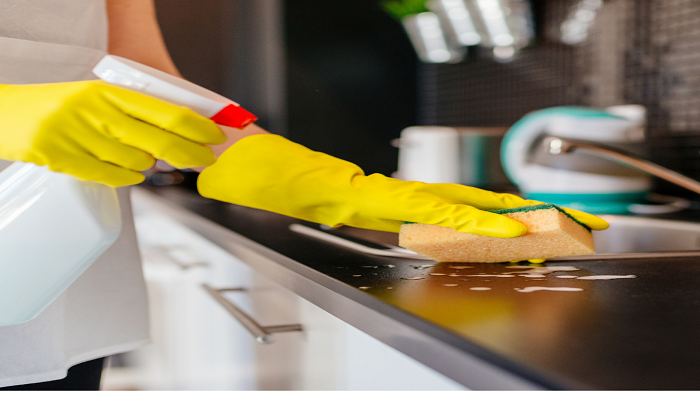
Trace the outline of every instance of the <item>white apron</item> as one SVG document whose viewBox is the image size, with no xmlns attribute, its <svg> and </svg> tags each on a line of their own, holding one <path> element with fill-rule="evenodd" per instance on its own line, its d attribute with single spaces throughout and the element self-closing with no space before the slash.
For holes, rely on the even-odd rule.
<svg viewBox="0 0 700 400">
<path fill-rule="evenodd" d="M 128 189 L 123 188 L 118 190 L 123 222 L 122 233 L 116 242 L 50 306 L 34 320 L 11 327 L 0 327 L 0 387 L 62 379 L 70 366 L 93 359 L 135 349 L 149 341 L 148 318 L 146 291 L 136 239 Z M 42 83 L 96 79 L 90 70 L 107 52 L 107 20 L 104 0 L 0 0 L 0 84 Z M 10 164 L 3 161 L 0 169 Z"/>
</svg>

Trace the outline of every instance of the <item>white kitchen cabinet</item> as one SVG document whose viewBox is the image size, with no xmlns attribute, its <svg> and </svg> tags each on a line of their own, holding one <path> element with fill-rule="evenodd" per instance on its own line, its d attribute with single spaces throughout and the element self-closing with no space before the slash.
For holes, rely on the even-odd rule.
<svg viewBox="0 0 700 400">
<path fill-rule="evenodd" d="M 103 377 L 103 389 L 170 390 L 255 390 L 254 363 L 254 343 L 250 343 L 250 335 L 219 306 L 202 288 L 202 283 L 211 282 L 227 286 L 247 286 L 249 281 L 248 270 L 237 260 L 198 235 L 164 216 L 140 209 L 135 203 L 135 218 L 148 292 L 152 343 L 136 351 L 116 357 L 109 363 L 121 365 L 107 368 Z"/>
<path fill-rule="evenodd" d="M 150 209 L 142 209 L 135 203 L 136 221 L 151 305 L 152 344 L 114 359 L 123 363 L 121 367 L 111 367 L 104 373 L 103 389 L 216 390 L 459 390 L 464 387 L 353 327 L 261 274 L 217 246 L 173 220 Z M 224 297 L 263 326 L 301 324 L 302 331 L 274 333 L 272 344 L 261 344 L 201 286 L 205 283 L 215 288 L 243 288 L 247 290 L 220 292 Z"/>
</svg>

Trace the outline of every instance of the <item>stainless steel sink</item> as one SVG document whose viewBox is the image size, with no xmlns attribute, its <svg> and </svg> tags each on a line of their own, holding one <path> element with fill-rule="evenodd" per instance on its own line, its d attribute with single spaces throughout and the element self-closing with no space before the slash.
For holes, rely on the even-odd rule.
<svg viewBox="0 0 700 400">
<path fill-rule="evenodd" d="M 656 252 L 700 250 L 700 223 L 661 220 L 641 217 L 615 216 L 603 216 L 604 219 L 610 223 L 610 228 L 604 231 L 594 231 L 594 236 L 597 252 L 604 253 Z"/>
<path fill-rule="evenodd" d="M 700 256 L 700 223 L 664 220 L 632 216 L 617 216 L 607 215 L 602 217 L 611 224 L 608 230 L 593 232 L 597 254 L 588 256 L 558 258 L 558 260 L 607 259 L 642 258 L 656 258 Z"/>
</svg>

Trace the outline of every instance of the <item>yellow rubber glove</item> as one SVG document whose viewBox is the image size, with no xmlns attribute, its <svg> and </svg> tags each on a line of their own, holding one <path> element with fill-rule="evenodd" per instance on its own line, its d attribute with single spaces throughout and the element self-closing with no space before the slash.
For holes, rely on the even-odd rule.
<svg viewBox="0 0 700 400">
<path fill-rule="evenodd" d="M 225 136 L 214 122 L 184 107 L 176 106 L 142 94 L 97 81 L 82 81 L 61 83 L 22 85 L 0 85 L 0 158 L 13 161 L 21 161 L 48 166 L 51 170 L 68 174 L 81 179 L 100 182 L 112 186 L 133 185 L 144 180 L 144 175 L 138 172 L 150 168 L 157 157 L 177 167 L 184 168 L 209 165 L 216 160 L 210 148 L 199 143 L 218 144 L 225 141 Z"/>
<path fill-rule="evenodd" d="M 265 210 L 331 226 L 345 225 L 376 230 L 398 232 L 403 221 L 446 226 L 459 231 L 504 238 L 520 236 L 527 231 L 524 225 L 509 218 L 482 210 L 512 208 L 538 203 L 524 200 L 514 195 L 497 193 L 455 184 L 431 184 L 403 181 L 376 174 L 366 176 L 358 166 L 322 153 L 312 151 L 277 135 L 263 134 L 243 138 L 223 153 L 215 164 L 205 169 L 198 178 L 198 190 L 203 196 L 223 201 Z M 608 224 L 599 218 L 585 213 L 573 212 L 582 222 L 594 229 L 606 229 Z"/>
</svg>

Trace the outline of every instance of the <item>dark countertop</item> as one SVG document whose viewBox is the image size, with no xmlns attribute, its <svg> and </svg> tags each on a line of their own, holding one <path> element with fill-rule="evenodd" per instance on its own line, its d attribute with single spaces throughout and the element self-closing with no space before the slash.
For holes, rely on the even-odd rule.
<svg viewBox="0 0 700 400">
<path fill-rule="evenodd" d="M 474 275 L 502 275 L 518 271 L 515 264 L 451 264 L 368 256 L 300 235 L 289 230 L 288 225 L 298 220 L 275 214 L 205 199 L 185 189 L 174 187 L 158 188 L 144 187 L 165 203 L 178 209 L 185 209 L 260 245 L 257 250 L 291 260 L 293 274 L 302 275 L 343 298 L 377 312 L 388 321 L 397 321 L 455 352 L 455 357 L 472 357 L 531 384 L 531 388 L 572 389 L 700 389 L 700 258 L 551 262 L 544 266 L 574 266 L 580 270 L 548 273 L 544 278 L 516 276 L 469 276 Z M 450 363 L 431 359 L 430 347 L 409 355 L 449 376 L 471 388 L 513 388 L 496 380 L 480 387 L 460 372 L 450 373 Z M 631 279 L 605 280 L 582 280 L 556 277 L 562 275 L 637 275 Z M 514 289 L 530 286 L 579 288 L 584 290 L 564 292 L 546 291 L 522 293 Z M 319 301 L 315 303 L 350 323 L 362 320 L 362 316 L 343 318 L 342 312 L 335 313 Z M 374 335 L 392 346 L 395 341 L 382 338 L 393 337 L 390 332 Z M 434 356 L 445 357 L 450 353 L 436 350 Z M 696 213 L 689 213 L 685 219 L 697 219 Z M 360 328 L 371 334 L 372 326 Z M 485 287 L 491 290 L 471 290 L 475 287 Z M 371 232 L 365 232 L 367 237 L 377 236 Z"/>
</svg>

